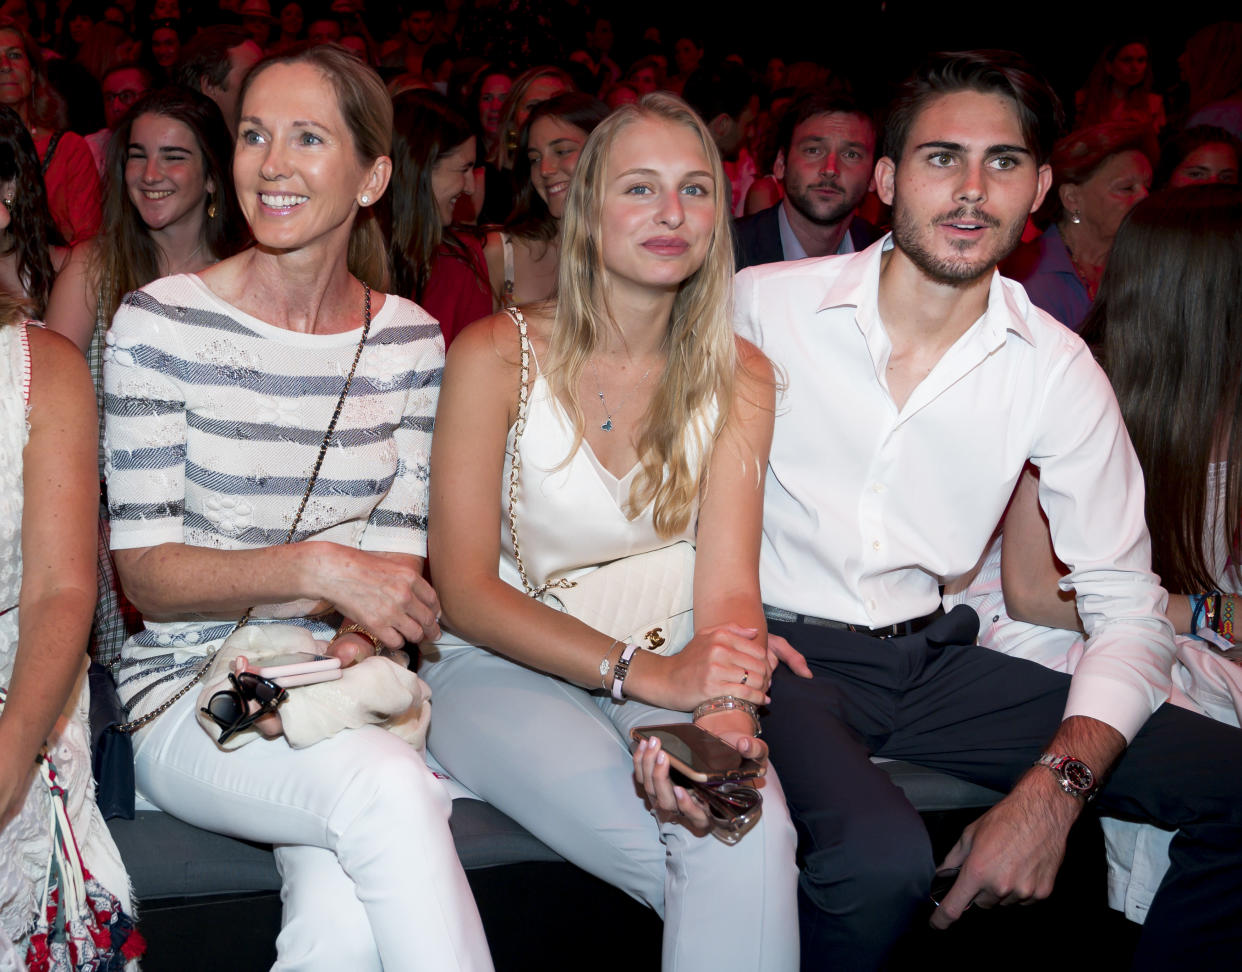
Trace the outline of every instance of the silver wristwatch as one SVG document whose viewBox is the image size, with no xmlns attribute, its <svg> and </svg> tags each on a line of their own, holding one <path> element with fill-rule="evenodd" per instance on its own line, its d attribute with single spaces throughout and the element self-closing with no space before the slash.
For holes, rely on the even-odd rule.
<svg viewBox="0 0 1242 972">
<path fill-rule="evenodd" d="M 1033 764 L 1048 767 L 1055 775 L 1061 788 L 1068 794 L 1088 803 L 1097 795 L 1100 785 L 1094 773 L 1086 763 L 1070 755 L 1045 753 Z"/>
</svg>

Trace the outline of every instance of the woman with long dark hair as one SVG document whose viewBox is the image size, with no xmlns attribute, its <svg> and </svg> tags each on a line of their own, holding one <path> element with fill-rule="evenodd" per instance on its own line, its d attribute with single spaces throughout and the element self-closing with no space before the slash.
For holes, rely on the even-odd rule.
<svg viewBox="0 0 1242 972">
<path fill-rule="evenodd" d="M 609 108 L 591 95 L 569 92 L 537 104 L 522 127 L 514 163 L 514 184 L 517 190 L 512 213 L 501 230 L 488 235 L 485 250 L 492 289 L 499 296 L 500 306 L 546 299 L 555 292 L 560 244 L 560 222 L 574 169 L 587 136 L 609 115 Z"/>
<path fill-rule="evenodd" d="M 105 166 L 104 230 L 97 239 L 76 248 L 55 290 L 49 312 L 49 326 L 71 338 L 86 353 L 94 342 L 97 356 L 102 337 L 123 295 L 161 277 L 180 272 L 195 272 L 239 251 L 249 239 L 230 177 L 232 141 L 216 103 L 197 92 L 176 86 L 146 93 L 128 110 L 111 139 Z"/>
<path fill-rule="evenodd" d="M 1083 335 L 1096 347 L 1112 383 L 1144 475 L 1153 567 L 1171 595 L 1167 615 L 1179 633 L 1191 633 L 1192 593 L 1228 591 L 1223 603 L 1238 603 L 1238 637 L 1242 641 L 1242 604 L 1232 592 L 1242 593 L 1242 418 L 1242 341 L 1242 309 L 1236 297 L 1242 290 L 1242 188 L 1228 184 L 1165 190 L 1137 205 L 1121 226 L 1097 301 L 1085 322 Z M 1073 631 L 1080 627 L 1072 597 L 1056 589 L 1062 572 L 1052 559 L 1046 524 L 1038 506 L 1036 471 L 1032 470 L 1020 482 L 1004 524 L 1005 605 L 1009 618 Z M 984 643 L 1011 641 L 1007 634 L 994 639 L 985 632 Z M 995 615 L 989 602 L 980 607 L 980 617 Z M 995 550 L 990 558 L 995 572 L 1002 563 Z"/>
<path fill-rule="evenodd" d="M 453 227 L 453 211 L 459 196 L 473 193 L 476 137 L 468 120 L 438 93 L 420 90 L 403 93 L 394 99 L 393 162 L 392 190 L 381 212 L 387 224 L 393 290 L 415 301 L 438 320 L 447 345 L 466 325 L 493 312 L 493 302 L 481 243 L 476 233 Z"/>
<path fill-rule="evenodd" d="M 17 113 L 7 106 L 0 105 L 0 196 L 9 214 L 7 224 L 0 232 L 0 290 L 26 303 L 35 318 L 44 318 L 55 279 L 69 255 L 48 209 L 46 192 L 41 176 L 38 157 L 28 131 Z"/>
</svg>

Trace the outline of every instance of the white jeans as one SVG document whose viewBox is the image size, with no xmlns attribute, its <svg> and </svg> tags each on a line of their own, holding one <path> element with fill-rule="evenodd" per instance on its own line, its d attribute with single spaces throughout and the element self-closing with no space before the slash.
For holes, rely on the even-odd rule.
<svg viewBox="0 0 1242 972">
<path fill-rule="evenodd" d="M 420 673 L 432 687 L 436 707 L 428 746 L 438 761 L 468 788 L 502 810 L 567 859 L 654 909 L 664 918 L 663 967 L 667 972 L 690 970 L 796 970 L 799 947 L 794 833 L 779 782 L 770 768 L 763 782 L 763 814 L 757 826 L 733 847 L 692 833 L 676 822 L 657 822 L 636 790 L 628 735 L 632 726 L 689 721 L 690 714 L 659 709 L 633 701 L 621 705 L 481 649 L 459 647 L 423 664 Z M 600 915 L 601 948 L 611 936 L 626 934 Z"/>
<path fill-rule="evenodd" d="M 308 748 L 294 751 L 283 739 L 260 739 L 232 752 L 220 751 L 194 718 L 197 693 L 192 691 L 136 739 L 135 766 L 137 788 L 160 808 L 196 826 L 235 837 L 273 844 L 282 880 L 283 922 L 277 941 L 277 970 L 488 970 L 492 965 L 480 918 L 449 831 L 450 798 L 417 751 L 388 732 L 372 726 L 344 732 Z"/>
</svg>

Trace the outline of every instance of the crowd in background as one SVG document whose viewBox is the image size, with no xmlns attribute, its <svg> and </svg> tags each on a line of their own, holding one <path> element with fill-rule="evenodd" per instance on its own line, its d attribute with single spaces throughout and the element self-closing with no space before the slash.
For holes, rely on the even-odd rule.
<svg viewBox="0 0 1242 972">
<path fill-rule="evenodd" d="M 129 354 L 125 324 L 175 305 L 194 319 L 159 333 L 225 368 L 238 368 L 216 341 L 220 321 L 278 320 L 299 298 L 271 213 L 296 209 L 305 199 L 264 189 L 271 163 L 243 187 L 245 162 L 279 126 L 245 113 L 241 99 L 283 112 L 281 80 L 308 82 L 286 101 L 350 100 L 336 79 L 357 73 L 345 50 L 379 73 L 393 111 L 391 148 L 350 132 L 372 174 L 357 197 L 324 273 L 333 329 L 362 309 L 361 357 L 372 319 L 371 289 L 411 300 L 375 311 L 377 332 L 439 329 L 447 346 L 472 323 L 514 303 L 532 308 L 557 295 L 589 308 L 591 225 L 566 210 L 570 181 L 593 132 L 625 129 L 616 112 L 659 91 L 678 95 L 694 112 L 658 96 L 657 135 L 702 138 L 689 154 L 721 161 L 719 242 L 729 224 L 738 266 L 865 249 L 892 220 L 872 178 L 887 82 L 902 66 L 882 63 L 873 74 L 839 70 L 829 42 L 820 57 L 802 59 L 736 44 L 566 0 L 468 0 L 364 6 L 359 0 L 320 2 L 137 0 L 109 3 L 8 1 L 0 15 L 0 289 L 86 354 L 101 414 L 97 475 L 124 486 L 155 433 L 123 414 L 109 446 L 131 466 L 117 466 L 103 442 L 104 360 L 116 376 L 149 367 Z M 1108 273 L 1113 246 L 1130 212 L 1156 190 L 1237 181 L 1242 149 L 1242 23 L 1217 23 L 1191 33 L 1176 63 L 1155 64 L 1149 40 L 1135 34 L 1110 38 L 1061 95 L 1064 125 L 1051 153 L 1052 187 L 1001 269 L 1062 324 L 1103 341 L 1105 312 L 1123 318 L 1121 269 Z M 159 541 L 151 522 L 185 499 L 163 494 L 109 506 L 105 489 L 97 524 L 98 603 L 92 634 L 93 653 L 117 671 L 132 716 L 160 698 L 159 686 L 195 667 L 162 661 L 188 628 L 153 620 L 193 608 L 199 646 L 228 633 L 219 619 L 254 602 L 246 587 L 202 610 L 186 592 L 215 567 L 207 553 L 171 571 L 144 555 Z M 1240 505 L 1237 423 L 1207 421 L 1190 462 L 1196 469 L 1227 458 L 1232 465 L 1210 497 L 1195 471 L 1196 497 L 1174 526 L 1156 525 L 1157 555 L 1178 566 L 1169 617 L 1180 633 L 1195 632 L 1204 608 L 1232 613 L 1232 546 L 1218 565 L 1200 537 L 1203 527 L 1237 538 L 1237 513 L 1218 518 L 1207 507 Z M 409 557 L 409 584 L 419 590 L 427 517 L 424 495 L 431 413 L 408 411 L 392 418 L 419 459 L 392 472 L 416 510 L 383 508 L 387 455 L 379 446 L 362 517 L 410 529 L 386 555 Z M 1237 196 L 1165 196 L 1142 210 L 1163 235 L 1186 213 L 1223 240 L 1237 224 Z M 187 545 L 218 553 L 270 511 L 234 498 L 203 512 Z M 131 405 L 152 420 L 167 403 L 150 390 L 167 376 L 110 378 L 113 419 Z M 342 626 L 316 635 L 354 638 L 360 651 L 381 648 L 374 633 L 350 624 L 353 590 L 316 593 L 340 612 Z M 606 434 L 630 397 L 654 394 L 645 381 L 612 387 L 595 373 Z M 531 313 L 537 350 L 581 370 L 587 357 L 551 338 L 553 318 Z M 275 429 L 291 423 L 262 388 L 246 390 L 244 420 Z M 302 356 L 258 339 L 244 354 L 312 381 Z M 424 589 L 411 635 L 395 623 L 384 642 L 439 633 L 436 594 Z M 458 886 L 462 937 L 478 939 L 477 917 L 451 855 L 437 880 Z M 673 444 L 708 413 L 719 435 L 729 408 L 715 415 L 716 398 L 703 414 L 663 409 Z M 961 596 L 983 600 L 998 592 L 1002 548 L 998 533 L 984 574 Z M 1201 407 L 1224 415 L 1236 405 L 1237 387 L 1226 380 Z M 432 661 L 437 698 L 450 699 L 456 662 Z M 324 375 L 344 373 L 353 344 L 314 361 Z M 273 576 L 287 582 L 270 601 L 294 600 L 291 566 L 272 554 Z M 282 867 L 311 873 L 323 861 L 285 849 Z M 449 426 L 468 430 L 470 407 L 447 395 Z M 150 615 L 146 626 L 120 589 L 118 566 Z M 1158 469 L 1178 461 L 1166 437 L 1150 449 Z M 162 798 L 189 818 L 197 798 L 170 790 Z M 1021 614 L 1072 630 L 1078 622 L 1036 609 Z M 721 244 L 707 263 L 724 281 L 731 266 Z M 439 444 L 442 453 L 470 473 L 477 458 Z M 471 562 L 443 587 L 451 611 L 457 578 L 479 575 Z M 694 712 L 695 700 L 654 698 L 673 712 Z M 1172 504 L 1186 489 L 1158 484 L 1149 492 Z M 734 341 L 720 308 L 713 319 L 722 347 Z M 436 827 L 435 796 L 411 794 Z M 698 510 L 689 499 L 677 511 L 683 533 Z M 149 287 L 162 297 L 150 306 L 127 294 Z M 442 518 L 467 536 L 473 517 Z M 638 465 L 637 491 L 660 475 Z M 272 53 L 296 59 L 253 72 Z M 1140 260 L 1122 243 L 1130 279 Z M 670 306 L 657 331 L 686 311 Z M 539 670 L 582 683 L 550 663 Z M 280 833 L 245 835 L 282 844 Z M 733 380 L 714 376 L 713 396 Z M 384 923 L 368 917 L 382 946 Z M 618 779 L 629 787 L 627 756 Z M 571 277 L 583 289 L 564 297 Z M 436 368 L 412 363 L 410 376 Z M 171 747 L 158 760 L 184 758 Z"/>
</svg>

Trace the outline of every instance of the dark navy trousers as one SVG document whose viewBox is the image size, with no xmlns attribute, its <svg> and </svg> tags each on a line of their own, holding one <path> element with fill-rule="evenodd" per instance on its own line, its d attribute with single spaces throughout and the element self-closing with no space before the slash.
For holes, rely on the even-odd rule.
<svg viewBox="0 0 1242 972">
<path fill-rule="evenodd" d="M 922 820 L 895 784 L 869 760 L 872 755 L 908 761 L 1007 792 L 1044 750 L 1062 720 L 1070 677 L 1034 663 L 974 645 L 979 619 L 969 607 L 959 606 L 918 634 L 884 640 L 827 627 L 771 621 L 768 627 L 804 654 L 815 677 L 807 681 L 781 667 L 774 679 L 764 731 L 792 813 L 810 837 L 799 889 L 803 969 L 877 969 L 926 899 L 935 864 Z M 1096 803 L 1103 812 L 1179 831 L 1170 848 L 1171 865 L 1148 914 L 1136 958 L 1136 969 L 1235 969 L 1242 953 L 1242 731 L 1168 704 L 1155 712 L 1115 766 Z"/>
</svg>

